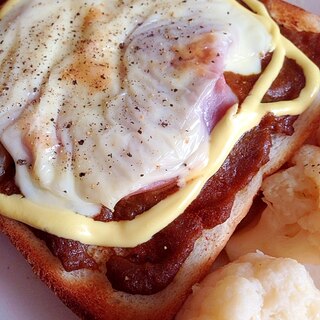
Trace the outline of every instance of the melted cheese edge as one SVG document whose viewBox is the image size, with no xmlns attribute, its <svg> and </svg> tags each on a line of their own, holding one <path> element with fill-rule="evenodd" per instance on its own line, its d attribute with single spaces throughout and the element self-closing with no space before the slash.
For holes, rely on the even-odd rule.
<svg viewBox="0 0 320 320">
<path fill-rule="evenodd" d="M 209 157 L 209 164 L 199 172 L 193 173 L 186 185 L 178 191 L 131 221 L 107 222 L 100 222 L 68 210 L 58 210 L 41 206 L 34 203 L 20 195 L 0 195 L 0 210 L 2 215 L 64 238 L 76 240 L 86 244 L 117 247 L 133 247 L 148 240 L 155 234 L 165 227 L 180 215 L 198 195 L 206 182 L 221 166 L 236 143 L 244 133 L 255 127 L 266 113 L 271 112 L 277 116 L 288 115 L 298 115 L 310 106 L 320 88 L 320 76 L 319 69 L 298 49 L 289 41 L 282 36 L 278 26 L 270 17 L 265 7 L 256 0 L 245 0 L 244 2 L 256 13 L 272 35 L 275 47 L 271 61 L 255 85 L 250 94 L 243 103 L 239 112 L 237 104 L 230 108 L 222 120 L 216 125 L 211 134 Z M 261 103 L 262 98 L 281 70 L 285 56 L 294 59 L 303 68 L 306 78 L 306 84 L 298 98 L 288 102 L 284 101 L 273 103 Z M 3 8 L 0 17 L 4 16 L 17 1 L 13 0 Z M 234 0 L 229 0 L 236 6 L 242 6 Z"/>
</svg>

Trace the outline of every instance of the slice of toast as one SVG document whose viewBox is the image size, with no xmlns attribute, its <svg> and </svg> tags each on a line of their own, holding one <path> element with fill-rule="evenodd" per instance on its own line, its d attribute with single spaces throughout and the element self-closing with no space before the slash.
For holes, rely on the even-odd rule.
<svg viewBox="0 0 320 320">
<path fill-rule="evenodd" d="M 193 284 L 201 279 L 209 270 L 212 263 L 224 246 L 238 224 L 246 214 L 252 202 L 253 198 L 259 189 L 264 176 L 277 170 L 284 164 L 299 147 L 318 124 L 320 113 L 320 95 L 313 104 L 294 122 L 294 133 L 290 136 L 279 134 L 274 134 L 269 160 L 252 179 L 250 183 L 237 194 L 229 218 L 223 223 L 210 230 L 205 230 L 196 242 L 193 250 L 180 269 L 172 282 L 164 289 L 156 294 L 148 295 L 134 295 L 114 290 L 105 275 L 106 269 L 94 270 L 84 269 L 68 272 L 63 267 L 59 259 L 53 255 L 44 242 L 38 238 L 30 228 L 18 222 L 0 216 L 0 230 L 5 233 L 16 247 L 25 257 L 32 267 L 34 272 L 55 292 L 64 303 L 83 319 L 172 319 L 189 293 Z M 279 0 L 265 0 L 264 2 L 278 23 L 285 26 L 287 31 L 320 33 L 320 18 Z M 99 249 L 93 247 L 96 256 L 100 255 Z M 319 59 L 319 52 L 312 52 Z"/>
</svg>

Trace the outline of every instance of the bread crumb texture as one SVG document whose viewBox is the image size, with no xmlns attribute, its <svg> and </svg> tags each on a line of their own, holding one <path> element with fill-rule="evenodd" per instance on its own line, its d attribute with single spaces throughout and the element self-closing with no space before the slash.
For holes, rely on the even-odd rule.
<svg viewBox="0 0 320 320">
<path fill-rule="evenodd" d="M 320 319 L 320 292 L 315 286 L 310 276 L 303 265 L 292 259 L 286 258 L 274 258 L 258 252 L 244 255 L 237 260 L 210 274 L 199 284 L 193 287 L 193 293 L 188 299 L 178 315 L 177 320 L 191 319 L 212 320 L 237 320 L 292 319 Z"/>
<path fill-rule="evenodd" d="M 229 258 L 233 260 L 249 252 L 253 252 L 258 249 L 269 255 L 277 257 L 289 257 L 297 260 L 301 263 L 308 264 L 320 264 L 320 147 L 312 145 L 304 145 L 295 155 L 292 160 L 292 166 L 273 175 L 264 180 L 262 188 L 264 199 L 268 207 L 264 210 L 258 223 L 254 223 L 236 233 L 230 240 L 226 248 Z"/>
</svg>

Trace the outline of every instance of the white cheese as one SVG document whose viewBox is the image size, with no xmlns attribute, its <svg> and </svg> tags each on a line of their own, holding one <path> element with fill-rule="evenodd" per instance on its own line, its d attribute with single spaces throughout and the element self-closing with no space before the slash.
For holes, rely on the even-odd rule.
<svg viewBox="0 0 320 320">
<path fill-rule="evenodd" d="M 186 1 L 75 1 L 21 1 L 0 21 L 1 61 L 0 129 L 1 140 L 16 162 L 16 182 L 24 196 L 37 203 L 70 209 L 86 215 L 95 215 L 102 204 L 112 209 L 118 200 L 129 194 L 157 183 L 177 178 L 182 184 L 191 170 L 199 170 L 207 164 L 208 158 L 209 129 L 203 113 L 203 103 L 208 100 L 213 89 L 220 79 L 221 73 L 205 68 L 210 64 L 192 60 L 191 64 L 179 65 L 179 54 L 186 54 L 183 62 L 188 62 L 188 53 L 183 53 L 189 45 L 208 37 L 202 45 L 202 50 L 215 50 L 216 54 L 214 62 L 219 69 L 247 74 L 260 72 L 260 57 L 273 48 L 271 38 L 263 24 L 253 15 L 246 13 L 242 7 L 221 0 L 201 1 L 190 0 Z"/>
</svg>

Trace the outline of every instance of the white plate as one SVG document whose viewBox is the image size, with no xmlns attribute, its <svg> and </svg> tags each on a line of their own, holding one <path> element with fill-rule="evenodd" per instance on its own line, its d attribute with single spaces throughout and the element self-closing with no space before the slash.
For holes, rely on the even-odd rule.
<svg viewBox="0 0 320 320">
<path fill-rule="evenodd" d="M 288 2 L 294 4 L 303 8 L 311 12 L 313 12 L 320 15 L 320 5 L 319 0 L 285 0 Z"/>
<path fill-rule="evenodd" d="M 76 320 L 78 319 L 69 309 L 65 307 L 55 295 L 39 280 L 33 274 L 30 267 L 22 257 L 9 242 L 6 237 L 0 234 L 0 320 Z M 316 13 L 320 14 L 320 6 L 318 0 L 288 0 L 288 2 L 294 3 Z"/>
<path fill-rule="evenodd" d="M 31 268 L 4 235 L 0 234 L 0 320 L 79 320 L 37 277 L 32 273 Z"/>
</svg>

